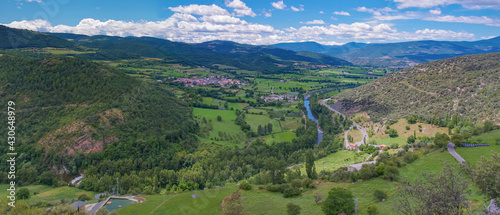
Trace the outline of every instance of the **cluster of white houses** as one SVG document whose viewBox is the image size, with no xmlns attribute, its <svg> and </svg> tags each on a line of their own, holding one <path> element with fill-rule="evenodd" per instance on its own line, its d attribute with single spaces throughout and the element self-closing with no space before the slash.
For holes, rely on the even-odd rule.
<svg viewBox="0 0 500 215">
<path fill-rule="evenodd" d="M 259 98 L 264 99 L 265 102 L 270 102 L 287 100 L 296 101 L 300 98 L 298 98 L 299 93 L 297 92 L 288 92 L 290 93 L 282 94 L 283 95 L 274 94 L 274 93 L 270 95 L 266 96 L 262 96 Z"/>
<path fill-rule="evenodd" d="M 219 75 L 215 76 L 212 76 L 200 78 L 195 77 L 191 78 L 179 78 L 173 81 L 176 82 L 180 82 L 184 83 L 186 87 L 189 86 L 193 87 L 194 86 L 203 86 L 212 84 L 221 86 L 222 87 L 229 87 L 232 85 L 240 85 L 240 81 L 238 80 L 231 79 L 224 76 L 220 76 Z"/>
</svg>

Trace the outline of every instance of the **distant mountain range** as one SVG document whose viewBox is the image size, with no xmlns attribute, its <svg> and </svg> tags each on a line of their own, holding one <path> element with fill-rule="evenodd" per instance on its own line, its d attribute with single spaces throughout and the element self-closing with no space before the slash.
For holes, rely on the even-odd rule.
<svg viewBox="0 0 500 215">
<path fill-rule="evenodd" d="M 418 41 L 394 43 L 367 44 L 365 43 L 349 43 L 337 46 L 322 45 L 314 42 L 286 43 L 275 44 L 271 46 L 296 51 L 307 51 L 325 54 L 343 59 L 357 65 L 376 66 L 403 68 L 426 62 L 464 55 L 485 53 L 500 52 L 500 37 L 496 37 L 491 39 L 468 42 L 438 41 Z"/>
<path fill-rule="evenodd" d="M 250 71 L 265 73 L 284 73 L 301 70 L 343 65 L 353 65 L 349 62 L 327 55 L 304 51 L 299 52 L 268 46 L 253 46 L 224 41 L 214 41 L 197 44 L 190 44 L 149 37 L 139 37 L 91 36 L 62 33 L 43 33 L 25 30 L 15 29 L 0 25 L 0 49 L 54 48 L 65 48 L 78 51 L 86 50 L 91 52 L 72 54 L 66 54 L 74 57 L 91 60 L 110 60 L 131 59 L 144 57 L 155 58 L 163 58 L 170 61 L 193 66 L 200 66 L 217 69 L 230 67 Z"/>
<path fill-rule="evenodd" d="M 380 122 L 399 119 L 414 114 L 420 115 L 427 119 L 434 117 L 440 117 L 444 118 L 446 114 L 458 114 L 475 122 L 480 122 L 484 120 L 489 120 L 500 124 L 500 53 L 491 53 L 461 56 L 422 64 L 395 72 L 359 87 L 340 93 L 334 97 L 336 109 L 348 114 L 360 112 L 366 112 L 373 121 Z"/>
</svg>

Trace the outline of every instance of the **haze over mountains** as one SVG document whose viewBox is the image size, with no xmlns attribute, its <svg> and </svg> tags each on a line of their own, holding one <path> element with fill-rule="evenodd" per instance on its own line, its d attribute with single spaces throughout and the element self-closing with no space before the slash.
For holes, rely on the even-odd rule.
<svg viewBox="0 0 500 215">
<path fill-rule="evenodd" d="M 451 57 L 473 54 L 499 52 L 500 50 L 500 37 L 496 37 L 490 39 L 471 42 L 439 41 L 418 41 L 394 43 L 381 43 L 377 44 L 355 43 L 348 43 L 343 45 L 337 46 L 322 45 L 314 42 L 288 43 L 283 43 L 272 45 L 276 47 L 287 49 L 295 51 L 307 51 L 325 54 L 343 59 L 357 65 L 374 66 L 378 66 L 402 68 L 412 66 L 418 64 Z"/>
</svg>

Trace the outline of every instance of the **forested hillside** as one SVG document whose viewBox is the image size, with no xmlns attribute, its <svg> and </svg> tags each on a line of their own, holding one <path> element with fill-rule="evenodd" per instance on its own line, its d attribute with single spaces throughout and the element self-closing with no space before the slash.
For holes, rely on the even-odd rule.
<svg viewBox="0 0 500 215">
<path fill-rule="evenodd" d="M 0 49 L 26 48 L 27 47 L 40 47 L 73 48 L 77 48 L 74 44 L 66 40 L 52 35 L 31 31 L 12 28 L 7 27 L 3 25 L 0 25 Z"/>
<path fill-rule="evenodd" d="M 337 58 L 322 54 L 312 53 L 298 53 L 293 51 L 265 46 L 256 46 L 240 44 L 226 41 L 215 41 L 197 44 L 190 44 L 149 37 L 123 37 L 101 36 L 90 36 L 67 34 L 57 34 L 56 32 L 55 36 L 70 40 L 81 46 L 97 49 L 101 51 L 114 52 L 120 52 L 113 55 L 105 55 L 111 58 L 116 55 L 120 59 L 130 59 L 133 55 L 137 56 L 157 58 L 166 58 L 172 61 L 176 61 L 186 65 L 197 66 L 202 66 L 210 68 L 219 68 L 215 65 L 221 65 L 234 67 L 245 70 L 254 71 L 258 71 L 269 74 L 286 73 L 303 68 L 315 68 L 316 65 L 352 65 L 351 63 Z M 83 57 L 87 59 L 96 59 L 101 60 L 106 53 L 100 55 L 92 54 L 79 55 L 74 57 Z"/>
<path fill-rule="evenodd" d="M 447 115 L 458 114 L 473 121 L 491 120 L 500 123 L 500 53 L 490 53 L 457 57 L 423 64 L 399 71 L 362 86 L 340 94 L 334 97 L 336 101 L 335 106 L 343 112 L 350 113 L 366 111 L 374 121 L 381 121 L 401 118 L 412 114 L 416 114 L 428 119 L 435 117 L 444 119 Z"/>
<path fill-rule="evenodd" d="M 18 159 L 20 184 L 26 184 L 38 179 L 35 176 L 51 168 L 59 173 L 76 174 L 89 166 L 98 164 L 102 161 L 115 162 L 125 159 L 138 159 L 136 168 L 160 163 L 166 169 L 176 152 L 182 151 L 188 153 L 197 148 L 192 134 L 198 129 L 191 115 L 192 111 L 188 104 L 176 98 L 172 93 L 153 84 L 144 83 L 113 69 L 94 63 L 71 58 L 52 57 L 38 60 L 5 55 L 0 57 L 0 103 L 5 111 L 8 101 L 15 101 L 17 134 L 16 151 L 21 154 Z M 7 144 L 0 146 L 0 151 L 5 155 Z M 7 130 L 6 123 L 0 125 L 0 130 Z M 2 110 L 0 118 L 6 119 L 6 112 Z M 22 174 L 34 174 L 33 178 Z M 4 131 L 2 138 L 6 138 Z"/>
</svg>

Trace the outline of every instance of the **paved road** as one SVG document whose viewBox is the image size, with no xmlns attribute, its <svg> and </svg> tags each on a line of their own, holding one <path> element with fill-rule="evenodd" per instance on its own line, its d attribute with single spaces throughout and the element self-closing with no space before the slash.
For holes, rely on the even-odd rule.
<svg viewBox="0 0 500 215">
<path fill-rule="evenodd" d="M 353 121 L 353 125 L 361 132 L 363 136 L 363 140 L 367 141 L 365 143 L 369 142 L 368 141 L 368 135 L 366 131 L 359 125 L 354 122 Z M 325 103 L 329 100 L 331 99 L 329 97 L 328 99 L 322 100 L 321 104 L 328 108 L 329 110 L 333 111 L 342 116 L 346 119 L 346 116 L 338 111 L 334 109 L 330 106 Z M 345 139 L 346 143 L 345 144 L 347 148 L 349 146 L 347 138 L 347 134 L 350 129 L 351 131 L 352 125 L 345 133 Z M 364 141 L 361 141 L 361 145 L 363 142 Z M 359 143 L 358 147 L 360 145 Z"/>
<path fill-rule="evenodd" d="M 456 152 L 454 148 L 454 144 L 451 142 L 449 142 L 447 146 L 448 150 L 450 153 L 451 154 L 461 163 L 465 162 L 465 159 L 464 159 Z"/>
</svg>

